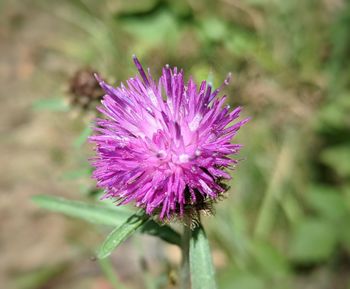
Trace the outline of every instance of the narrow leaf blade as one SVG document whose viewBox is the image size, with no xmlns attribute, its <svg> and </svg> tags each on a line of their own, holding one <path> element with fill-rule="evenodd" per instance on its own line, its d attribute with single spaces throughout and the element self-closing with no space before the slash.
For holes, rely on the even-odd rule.
<svg viewBox="0 0 350 289">
<path fill-rule="evenodd" d="M 73 201 L 58 197 L 43 195 L 38 195 L 31 198 L 35 203 L 41 207 L 52 211 L 62 213 L 68 216 L 79 218 L 92 223 L 110 226 L 120 226 L 125 220 L 131 216 L 133 212 L 131 210 L 120 207 L 108 207 L 100 205 L 90 204 L 78 201 Z M 168 225 L 161 225 L 150 219 L 142 228 L 141 232 L 154 236 L 156 236 L 171 244 L 181 246 L 181 235 Z"/>
<path fill-rule="evenodd" d="M 112 252 L 115 249 L 124 241 L 129 237 L 140 227 L 148 220 L 144 213 L 138 212 L 127 219 L 122 225 L 115 228 L 107 237 L 99 249 L 97 253 L 97 258 L 102 259 L 108 257 Z"/>
<path fill-rule="evenodd" d="M 31 198 L 35 203 L 41 207 L 55 212 L 59 212 L 72 217 L 76 217 L 93 223 L 113 226 L 117 226 L 123 223 L 124 220 L 129 217 L 133 213 L 130 211 L 119 207 L 117 208 L 113 208 L 80 202 L 79 201 L 65 200 L 67 199 L 52 196 L 42 195 L 38 195 Z"/>
<path fill-rule="evenodd" d="M 78 149 L 82 147 L 84 143 L 86 143 L 88 138 L 92 133 L 92 128 L 90 127 L 85 127 L 80 134 L 75 140 L 73 146 Z"/>
<path fill-rule="evenodd" d="M 36 110 L 45 110 L 50 111 L 65 112 L 69 110 L 69 106 L 62 97 L 61 98 L 43 99 L 36 101 L 33 104 L 33 109 Z"/>
<path fill-rule="evenodd" d="M 146 233 L 153 236 L 156 236 L 169 243 L 175 245 L 181 246 L 181 235 L 169 226 L 167 225 L 161 225 L 156 222 L 152 220 L 150 220 L 142 226 L 141 233 Z"/>
<path fill-rule="evenodd" d="M 192 232 L 190 243 L 190 268 L 192 289 L 215 289 L 217 288 L 215 280 L 215 273 L 210 250 L 209 243 L 202 225 L 198 225 Z"/>
</svg>

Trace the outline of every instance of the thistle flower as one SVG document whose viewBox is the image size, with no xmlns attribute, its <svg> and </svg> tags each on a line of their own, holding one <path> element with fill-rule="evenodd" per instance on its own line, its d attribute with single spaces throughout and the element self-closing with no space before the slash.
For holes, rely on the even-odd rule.
<svg viewBox="0 0 350 289">
<path fill-rule="evenodd" d="M 126 80 L 127 86 L 123 84 L 115 88 L 107 84 L 96 76 L 105 94 L 99 111 L 108 119 L 96 119 L 95 136 L 90 137 L 90 141 L 96 144 L 96 155 L 91 162 L 95 168 L 93 176 L 97 181 L 97 185 L 105 190 L 104 198 L 111 198 L 116 200 L 118 204 L 126 204 L 133 201 L 149 215 L 158 215 L 161 220 L 168 219 L 174 216 L 182 217 L 188 212 L 201 209 L 224 193 L 226 189 L 221 180 L 231 179 L 225 168 L 232 169 L 238 161 L 230 157 L 238 152 L 242 145 L 230 143 L 240 128 L 248 119 L 233 123 L 238 118 L 241 111 L 240 106 L 230 111 L 230 106 L 224 106 L 226 96 L 218 97 L 219 92 L 229 82 L 230 74 L 222 86 L 215 90 L 204 80 L 198 88 L 191 77 L 185 83 L 183 71 L 165 66 L 159 81 L 153 80 L 149 68 L 147 74 L 135 56 L 134 61 L 140 75 Z"/>
</svg>

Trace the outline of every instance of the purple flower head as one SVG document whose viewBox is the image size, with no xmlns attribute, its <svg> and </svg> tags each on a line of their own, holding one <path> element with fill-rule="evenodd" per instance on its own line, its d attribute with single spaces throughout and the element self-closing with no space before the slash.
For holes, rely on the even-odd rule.
<svg viewBox="0 0 350 289">
<path fill-rule="evenodd" d="M 126 80 L 127 86 L 123 84 L 115 88 L 97 78 L 105 93 L 100 110 L 108 119 L 96 119 L 95 135 L 89 138 L 96 146 L 96 155 L 91 162 L 95 168 L 93 176 L 97 181 L 99 187 L 105 190 L 104 198 L 114 198 L 120 205 L 134 201 L 138 207 L 144 208 L 147 214 L 158 214 L 160 219 L 168 219 L 174 216 L 183 216 L 189 208 L 199 207 L 205 202 L 213 201 L 226 190 L 221 180 L 231 178 L 224 168 L 232 168 L 238 161 L 229 157 L 237 153 L 242 145 L 230 143 L 240 128 L 248 119 L 234 123 L 241 111 L 240 106 L 231 111 L 229 106 L 224 106 L 227 96 L 217 97 L 223 86 L 228 84 L 230 75 L 221 87 L 215 90 L 204 80 L 198 88 L 191 77 L 188 82 L 184 81 L 183 71 L 165 66 L 158 81 L 153 79 L 149 70 L 145 72 L 137 58 L 133 59 L 140 75 Z"/>
</svg>

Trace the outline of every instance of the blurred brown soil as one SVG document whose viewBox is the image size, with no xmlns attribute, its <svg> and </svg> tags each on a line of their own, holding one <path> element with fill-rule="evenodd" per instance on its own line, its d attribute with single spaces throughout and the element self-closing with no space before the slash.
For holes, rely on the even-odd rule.
<svg viewBox="0 0 350 289">
<path fill-rule="evenodd" d="M 75 120 L 58 113 L 33 111 L 32 106 L 33 101 L 52 97 L 53 91 L 64 91 L 63 80 L 75 66 L 58 54 L 49 51 L 48 43 L 52 46 L 67 32 L 67 27 L 62 26 L 58 20 L 40 10 L 33 8 L 24 1 L 1 1 L 0 6 L 0 91 L 1 105 L 0 122 L 1 148 L 0 161 L 1 165 L 0 184 L 0 225 L 1 229 L 0 242 L 1 255 L 0 262 L 0 280 L 1 288 L 14 288 L 14 280 L 18 274 L 28 272 L 34 269 L 66 261 L 76 255 L 65 239 L 77 226 L 61 216 L 41 211 L 30 200 L 31 196 L 44 193 L 71 197 L 78 192 L 78 185 L 60 178 L 64 170 L 72 166 L 71 156 L 69 152 L 74 133 L 70 128 Z"/>
</svg>

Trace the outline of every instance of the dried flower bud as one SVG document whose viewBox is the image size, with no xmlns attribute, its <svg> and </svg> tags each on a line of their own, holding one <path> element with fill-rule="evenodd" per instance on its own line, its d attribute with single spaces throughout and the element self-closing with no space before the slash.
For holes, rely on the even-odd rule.
<svg viewBox="0 0 350 289">
<path fill-rule="evenodd" d="M 70 101 L 72 105 L 85 109 L 95 106 L 102 98 L 104 94 L 103 90 L 100 86 L 98 82 L 94 77 L 95 71 L 89 68 L 85 68 L 76 72 L 70 81 L 69 91 L 71 96 Z"/>
</svg>

